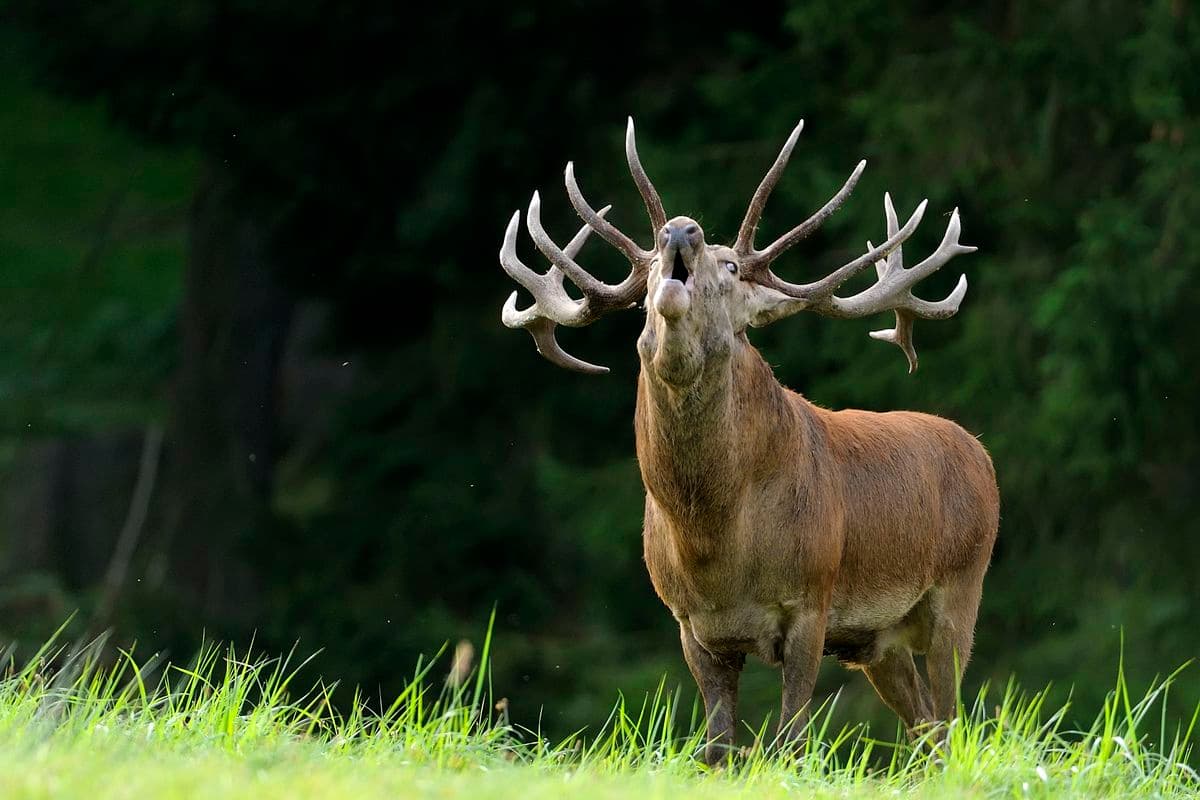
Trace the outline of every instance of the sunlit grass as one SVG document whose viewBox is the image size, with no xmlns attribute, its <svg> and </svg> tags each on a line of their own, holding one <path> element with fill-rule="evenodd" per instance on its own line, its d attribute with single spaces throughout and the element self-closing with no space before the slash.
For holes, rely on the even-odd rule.
<svg viewBox="0 0 1200 800">
<path fill-rule="evenodd" d="M 863 727 L 832 728 L 830 702 L 814 713 L 808 739 L 799 755 L 778 755 L 765 726 L 726 768 L 711 771 L 694 759 L 703 743 L 701 714 L 662 685 L 639 703 L 620 698 L 604 724 L 557 741 L 508 724 L 502 703 L 494 703 L 486 667 L 491 636 L 480 653 L 483 667 L 451 687 L 436 659 L 422 662 L 401 694 L 385 705 L 360 696 L 340 711 L 331 701 L 332 686 L 297 689 L 306 662 L 294 656 L 268 658 L 210 644 L 189 664 L 167 664 L 126 653 L 100 660 L 100 643 L 68 650 L 48 646 L 23 665 L 9 659 L 0 684 L 0 797 L 154 796 L 283 797 L 509 796 L 656 797 L 777 797 L 795 793 L 823 797 L 1196 797 L 1200 779 L 1188 763 L 1197 715 L 1172 723 L 1165 709 L 1174 673 L 1135 697 L 1120 666 L 1105 704 L 1087 730 L 1070 729 L 1068 707 L 1048 708 L 1046 692 L 1027 694 L 1011 684 L 998 694 L 983 688 L 949 728 L 914 744 L 873 736 Z"/>
</svg>

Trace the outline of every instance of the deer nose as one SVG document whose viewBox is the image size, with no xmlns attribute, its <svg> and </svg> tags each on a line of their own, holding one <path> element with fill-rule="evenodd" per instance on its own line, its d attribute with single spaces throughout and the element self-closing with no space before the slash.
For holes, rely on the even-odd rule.
<svg viewBox="0 0 1200 800">
<path fill-rule="evenodd" d="M 661 238 L 663 246 L 672 246 L 679 250 L 699 245 L 703 240 L 703 233 L 698 225 L 690 220 L 672 220 L 665 225 L 662 231 Z"/>
</svg>

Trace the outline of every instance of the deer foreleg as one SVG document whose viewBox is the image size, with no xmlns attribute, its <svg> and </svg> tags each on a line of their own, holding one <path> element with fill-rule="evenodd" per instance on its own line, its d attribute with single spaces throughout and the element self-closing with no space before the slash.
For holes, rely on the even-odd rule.
<svg viewBox="0 0 1200 800">
<path fill-rule="evenodd" d="M 744 654 L 721 656 L 710 653 L 696 640 L 687 621 L 680 622 L 682 644 L 686 661 L 700 690 L 704 702 L 708 727 L 708 739 L 704 753 L 704 761 L 710 765 L 719 764 L 728 758 L 733 749 L 739 676 L 745 660 Z"/>
<path fill-rule="evenodd" d="M 809 715 L 809 708 L 823 652 L 826 622 L 827 616 L 825 610 L 799 610 L 787 630 L 783 644 L 783 684 L 781 710 L 778 732 L 779 743 L 784 746 L 802 739 L 806 732 Z"/>
</svg>

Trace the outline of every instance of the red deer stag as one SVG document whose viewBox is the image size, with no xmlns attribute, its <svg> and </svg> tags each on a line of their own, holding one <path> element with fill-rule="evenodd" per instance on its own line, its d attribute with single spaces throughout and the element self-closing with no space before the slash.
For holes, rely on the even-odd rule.
<svg viewBox="0 0 1200 800">
<path fill-rule="evenodd" d="M 579 327 L 644 300 L 647 321 L 637 343 L 640 363 L 635 423 L 637 453 L 645 491 L 644 556 L 655 590 L 679 622 L 683 652 L 704 699 L 709 729 L 705 760 L 721 760 L 733 745 L 739 673 L 748 653 L 783 669 L 780 740 L 800 738 L 823 653 L 864 671 L 883 700 L 910 729 L 954 715 L 957 683 L 970 655 L 981 590 L 997 531 L 1000 502 L 991 459 L 976 438 L 951 421 L 922 413 L 823 409 L 782 386 L 745 334 L 748 326 L 759 327 L 802 311 L 851 319 L 893 310 L 896 326 L 870 335 L 900 346 L 914 370 L 913 319 L 945 319 L 956 313 L 967 289 L 965 275 L 948 297 L 935 303 L 917 298 L 909 290 L 953 257 L 976 249 L 959 244 L 960 223 L 956 210 L 935 253 L 911 268 L 903 267 L 901 245 L 915 231 L 927 204 L 922 202 L 902 228 L 885 194 L 886 239 L 827 276 L 811 283 L 788 283 L 772 272 L 772 262 L 819 227 L 847 198 L 866 166 L 861 161 L 840 190 L 815 214 L 760 251 L 754 244 L 759 218 L 801 132 L 798 124 L 756 191 L 732 246 L 709 244 L 699 224 L 689 216 L 667 219 L 658 194 L 639 162 L 631 119 L 625 140 L 628 164 L 649 214 L 656 247 L 645 251 L 586 202 L 567 164 L 566 191 L 586 227 L 562 250 L 542 228 L 538 193 L 533 194 L 526 223 L 535 245 L 553 265 L 542 275 L 527 268 L 514 252 L 520 212 L 510 220 L 499 256 L 503 268 L 536 302 L 521 311 L 514 291 L 502 310 L 504 325 L 528 329 L 543 356 L 560 366 L 588 373 L 608 372 L 563 352 L 555 338 L 555 326 Z M 593 230 L 629 259 L 632 272 L 618 285 L 603 284 L 574 260 Z M 878 282 L 846 298 L 834 294 L 841 285 L 873 263 Z M 925 654 L 928 685 L 914 665 L 913 654 Z M 573 300 L 562 287 L 567 277 L 583 296 Z"/>
</svg>

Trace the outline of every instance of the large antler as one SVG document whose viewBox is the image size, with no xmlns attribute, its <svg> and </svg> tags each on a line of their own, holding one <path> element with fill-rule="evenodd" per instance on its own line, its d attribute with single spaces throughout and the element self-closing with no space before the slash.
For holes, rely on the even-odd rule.
<svg viewBox="0 0 1200 800">
<path fill-rule="evenodd" d="M 887 238 L 879 247 L 867 242 L 867 252 L 817 281 L 805 284 L 793 284 L 778 278 L 770 269 L 771 263 L 792 246 L 810 235 L 845 201 L 860 178 L 866 162 L 861 160 L 841 189 L 817 212 L 761 251 L 754 248 L 754 237 L 766 202 L 782 174 L 803 126 L 802 120 L 792 132 L 777 158 L 753 196 L 734 246 L 741 257 L 743 274 L 749 279 L 780 292 L 798 301 L 771 318 L 777 319 L 802 310 L 811 310 L 831 317 L 858 318 L 889 310 L 895 311 L 897 320 L 895 329 L 870 332 L 873 338 L 894 343 L 902 349 L 908 360 L 910 373 L 917 368 L 917 358 L 912 339 L 912 326 L 914 318 L 945 319 L 956 313 L 968 287 L 964 274 L 950 295 L 939 302 L 924 301 L 912 295 L 910 289 L 919 281 L 936 271 L 955 255 L 974 252 L 976 248 L 959 244 L 960 223 L 957 210 L 953 212 L 943 240 L 934 253 L 911 269 L 903 268 L 901 245 L 916 230 L 928 202 L 922 201 L 904 226 L 900 227 L 889 195 L 885 195 L 885 213 L 887 220 Z M 876 266 L 878 281 L 866 290 L 847 298 L 834 296 L 837 289 L 873 262 Z"/>
<path fill-rule="evenodd" d="M 537 248 L 553 264 L 545 274 L 536 273 L 520 261 L 515 248 L 520 212 L 515 212 L 508 225 L 500 255 L 500 262 L 505 271 L 534 297 L 534 304 L 522 311 L 516 308 L 517 292 L 511 293 L 502 311 L 502 322 L 510 328 L 525 328 L 533 336 L 539 353 L 558 366 L 590 374 L 608 373 L 608 368 L 583 361 L 565 352 L 557 342 L 555 332 L 556 326 L 583 327 L 612 311 L 631 307 L 644 297 L 649 264 L 655 253 L 643 249 L 604 218 L 609 206 L 597 211 L 588 204 L 577 184 L 572 163 L 568 163 L 565 172 L 565 183 L 572 204 L 586 224 L 564 249 L 560 249 L 545 231 L 540 222 L 540 197 L 534 192 L 527 214 L 527 228 Z M 621 283 L 614 286 L 602 282 L 583 269 L 574 259 L 593 230 L 625 255 L 631 264 L 631 272 Z M 653 232 L 665 225 L 665 214 L 658 194 L 641 166 L 636 147 L 633 122 L 630 117 L 626 137 L 626 153 L 629 167 L 647 208 Z M 576 300 L 567 295 L 563 279 L 568 278 L 583 293 L 583 299 Z"/>
</svg>

